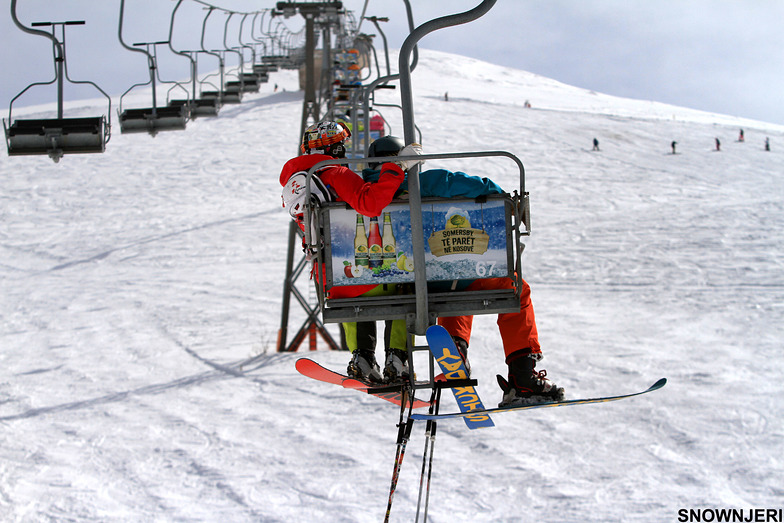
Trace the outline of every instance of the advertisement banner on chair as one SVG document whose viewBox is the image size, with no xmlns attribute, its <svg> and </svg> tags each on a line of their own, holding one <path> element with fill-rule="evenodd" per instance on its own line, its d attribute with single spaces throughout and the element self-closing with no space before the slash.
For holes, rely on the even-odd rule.
<svg viewBox="0 0 784 523">
<path fill-rule="evenodd" d="M 511 240 L 511 220 L 508 202 L 501 198 L 479 203 L 472 200 L 443 200 L 422 202 L 426 275 L 428 281 L 468 280 L 508 276 L 513 264 Z M 336 286 L 414 282 L 414 269 L 410 214 L 409 206 L 404 203 L 392 203 L 377 217 L 364 216 L 344 207 L 334 207 L 327 210 L 326 224 L 328 228 L 327 255 L 328 286 Z"/>
</svg>

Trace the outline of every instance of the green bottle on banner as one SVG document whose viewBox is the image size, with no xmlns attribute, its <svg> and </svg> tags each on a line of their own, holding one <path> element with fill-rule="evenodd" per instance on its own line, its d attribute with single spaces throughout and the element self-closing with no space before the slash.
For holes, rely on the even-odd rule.
<svg viewBox="0 0 784 523">
<path fill-rule="evenodd" d="M 368 249 L 368 239 L 365 230 L 364 218 L 361 214 L 357 213 L 356 220 L 356 229 L 354 241 L 355 259 L 355 266 L 362 266 L 366 268 L 369 266 Z"/>
</svg>

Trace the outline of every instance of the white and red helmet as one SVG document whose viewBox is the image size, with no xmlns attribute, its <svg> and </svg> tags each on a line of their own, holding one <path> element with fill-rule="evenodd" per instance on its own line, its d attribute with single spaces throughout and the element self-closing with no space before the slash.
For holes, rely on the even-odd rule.
<svg viewBox="0 0 784 523">
<path fill-rule="evenodd" d="M 312 125 L 307 128 L 304 133 L 301 147 L 301 151 L 305 154 L 317 153 L 326 154 L 337 158 L 341 158 L 345 156 L 345 141 L 352 135 L 349 129 L 343 122 L 323 121 Z"/>
</svg>

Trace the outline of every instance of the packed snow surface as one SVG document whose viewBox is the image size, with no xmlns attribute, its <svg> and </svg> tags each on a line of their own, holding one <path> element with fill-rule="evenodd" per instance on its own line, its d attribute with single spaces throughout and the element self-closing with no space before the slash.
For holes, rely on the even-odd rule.
<svg viewBox="0 0 784 523">
<path fill-rule="evenodd" d="M 276 353 L 290 216 L 280 204 L 279 168 L 296 153 L 302 106 L 296 73 L 283 71 L 237 106 L 224 106 L 218 118 L 197 118 L 182 132 L 122 135 L 113 114 L 113 135 L 104 154 L 65 156 L 57 165 L 46 157 L 0 157 L 0 518 L 4 521 L 304 521 L 349 522 L 382 521 L 386 508 L 395 451 L 397 408 L 373 397 L 301 377 L 293 366 L 304 355 L 343 371 L 349 354 L 331 351 Z M 426 153 L 507 150 L 523 160 L 532 210 L 532 233 L 523 256 L 525 277 L 531 285 L 547 375 L 574 398 L 641 390 L 663 376 L 670 382 L 659 392 L 621 402 L 497 415 L 495 428 L 469 431 L 460 419 L 439 422 L 428 516 L 431 522 L 676 521 L 682 508 L 781 508 L 784 503 L 784 358 L 784 127 L 649 102 L 617 98 L 567 86 L 542 77 L 449 54 L 422 50 L 414 78 L 414 109 Z M 495 317 L 476 317 L 469 354 L 480 394 L 489 407 L 501 400 L 494 374 L 506 372 Z M 415 425 L 392 508 L 392 521 L 414 520 L 424 440 L 424 422 Z M 516 167 L 506 159 L 435 162 L 431 165 L 490 177 L 510 191 L 518 185 Z M 69 103 L 67 116 L 102 114 L 103 100 Z M 15 109 L 14 117 L 53 117 L 52 105 Z M 398 109 L 379 106 L 397 136 L 403 133 Z M 288 338 L 305 317 L 294 301 Z M 398 103 L 397 90 L 378 92 L 376 103 Z M 306 276 L 297 284 L 305 296 L 313 295 Z M 455 410 L 454 398 L 445 394 L 442 410 Z M 140 97 L 123 104 L 145 107 L 150 100 Z"/>
</svg>

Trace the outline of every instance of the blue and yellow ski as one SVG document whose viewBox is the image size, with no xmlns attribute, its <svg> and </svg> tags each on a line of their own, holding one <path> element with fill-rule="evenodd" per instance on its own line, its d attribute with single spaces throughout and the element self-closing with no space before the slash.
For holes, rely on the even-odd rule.
<svg viewBox="0 0 784 523">
<path fill-rule="evenodd" d="M 447 381 L 454 380 L 465 380 L 469 379 L 466 367 L 451 336 L 443 327 L 435 325 L 428 328 L 426 332 L 426 338 L 431 352 L 442 370 Z M 461 386 L 452 388 L 456 400 L 466 424 L 471 429 L 477 429 L 495 426 L 493 422 L 482 403 L 475 388 L 471 386 Z M 472 411 L 483 411 L 473 415 Z M 412 414 L 413 419 L 427 419 L 425 418 L 415 418 Z"/>
</svg>

